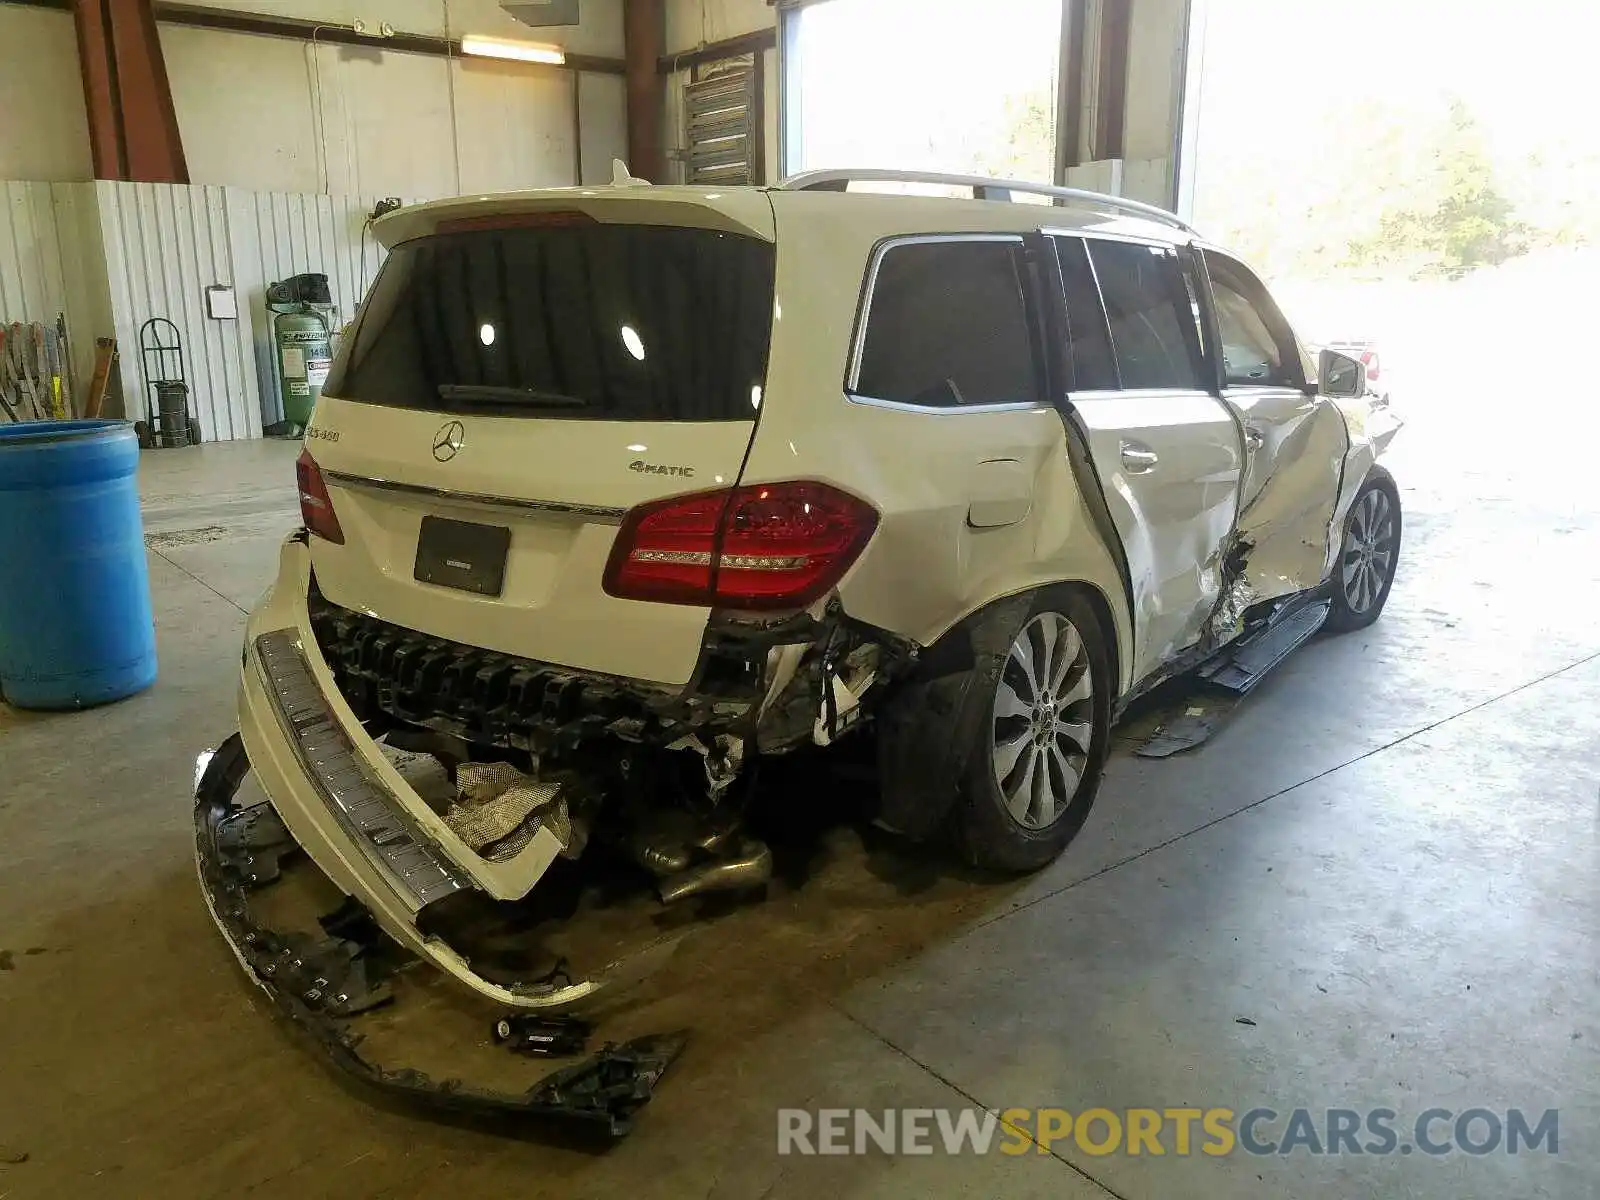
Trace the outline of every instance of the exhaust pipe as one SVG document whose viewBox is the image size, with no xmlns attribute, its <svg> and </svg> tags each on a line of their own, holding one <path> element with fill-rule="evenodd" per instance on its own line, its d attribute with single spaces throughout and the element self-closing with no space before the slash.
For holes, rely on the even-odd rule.
<svg viewBox="0 0 1600 1200">
<path fill-rule="evenodd" d="M 766 884 L 772 878 L 773 864 L 770 848 L 762 842 L 748 838 L 741 841 L 734 855 L 677 873 L 662 881 L 659 892 L 662 903 L 669 904 L 703 893 L 752 889 Z"/>
</svg>

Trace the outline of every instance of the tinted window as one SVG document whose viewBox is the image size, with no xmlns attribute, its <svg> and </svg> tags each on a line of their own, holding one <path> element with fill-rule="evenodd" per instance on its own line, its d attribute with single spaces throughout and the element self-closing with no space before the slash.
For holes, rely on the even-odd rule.
<svg viewBox="0 0 1600 1200">
<path fill-rule="evenodd" d="M 1201 388 L 1196 324 L 1175 249 L 1168 247 L 1090 239 L 1091 255 L 1107 312 L 1114 351 L 1124 389 L 1153 388 Z"/>
<path fill-rule="evenodd" d="M 1257 280 L 1237 264 L 1207 252 L 1206 256 L 1227 383 L 1236 386 L 1300 386 L 1298 355 L 1292 335 Z"/>
<path fill-rule="evenodd" d="M 1057 238 L 1069 332 L 1072 374 L 1068 389 L 1081 391 L 1117 389 L 1120 385 L 1098 288 L 1083 241 L 1078 238 Z"/>
<path fill-rule="evenodd" d="M 426 409 L 472 409 L 609 420 L 694 421 L 752 418 L 752 390 L 764 382 L 773 297 L 773 247 L 768 243 L 712 230 L 597 224 L 456 231 L 403 243 L 392 250 L 327 381 L 329 395 L 363 402 Z"/>
<path fill-rule="evenodd" d="M 871 296 L 856 392 L 872 398 L 923 405 L 948 406 L 1039 401 L 1039 390 L 1020 268 L 1020 244 L 969 240 L 903 244 L 890 247 L 881 258 Z"/>
</svg>

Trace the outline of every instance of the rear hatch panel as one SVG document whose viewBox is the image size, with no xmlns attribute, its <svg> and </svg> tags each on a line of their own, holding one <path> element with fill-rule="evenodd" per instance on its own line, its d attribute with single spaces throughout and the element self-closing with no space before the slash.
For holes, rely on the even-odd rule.
<svg viewBox="0 0 1600 1200">
<path fill-rule="evenodd" d="M 307 446 L 324 474 L 345 544 L 311 539 L 317 584 L 333 603 L 442 638 L 582 670 L 675 685 L 693 674 L 709 609 L 617 599 L 602 589 L 606 562 L 625 510 L 669 495 L 736 485 L 754 431 L 765 375 L 773 305 L 772 216 L 764 194 L 740 193 L 730 206 L 685 189 L 619 189 L 424 206 L 389 219 L 384 237 L 401 236 L 343 346 L 308 431 Z M 416 578 L 419 535 L 428 516 L 509 532 L 500 591 L 493 596 Z"/>
</svg>

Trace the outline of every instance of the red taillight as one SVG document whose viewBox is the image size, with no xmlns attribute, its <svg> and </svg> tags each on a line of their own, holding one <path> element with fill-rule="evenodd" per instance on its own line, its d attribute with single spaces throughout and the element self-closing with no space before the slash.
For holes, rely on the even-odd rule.
<svg viewBox="0 0 1600 1200">
<path fill-rule="evenodd" d="M 1369 382 L 1374 382 L 1380 377 L 1380 357 L 1377 351 L 1368 349 L 1362 353 L 1361 361 L 1366 369 L 1367 378 Z"/>
<path fill-rule="evenodd" d="M 603 579 L 606 593 L 623 598 L 746 610 L 798 609 L 808 606 L 834 586 L 856 559 L 877 525 L 878 513 L 865 503 L 828 485 L 814 482 L 783 482 L 675 497 L 637 507 L 623 520 Z"/>
<path fill-rule="evenodd" d="M 296 463 L 299 496 L 303 522 L 310 532 L 334 544 L 344 544 L 344 537 L 321 472 L 308 450 L 303 448 Z"/>
</svg>

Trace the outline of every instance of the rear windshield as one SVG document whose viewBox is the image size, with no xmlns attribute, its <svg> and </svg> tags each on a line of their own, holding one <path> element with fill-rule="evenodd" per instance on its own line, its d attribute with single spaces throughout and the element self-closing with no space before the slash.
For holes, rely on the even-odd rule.
<svg viewBox="0 0 1600 1200">
<path fill-rule="evenodd" d="M 722 232 L 678 227 L 580 223 L 546 227 L 492 228 L 443 233 L 394 247 L 339 355 L 324 390 L 341 399 L 400 407 L 626 421 L 712 421 L 754 418 L 769 350 L 775 251 L 767 242 Z"/>
</svg>

